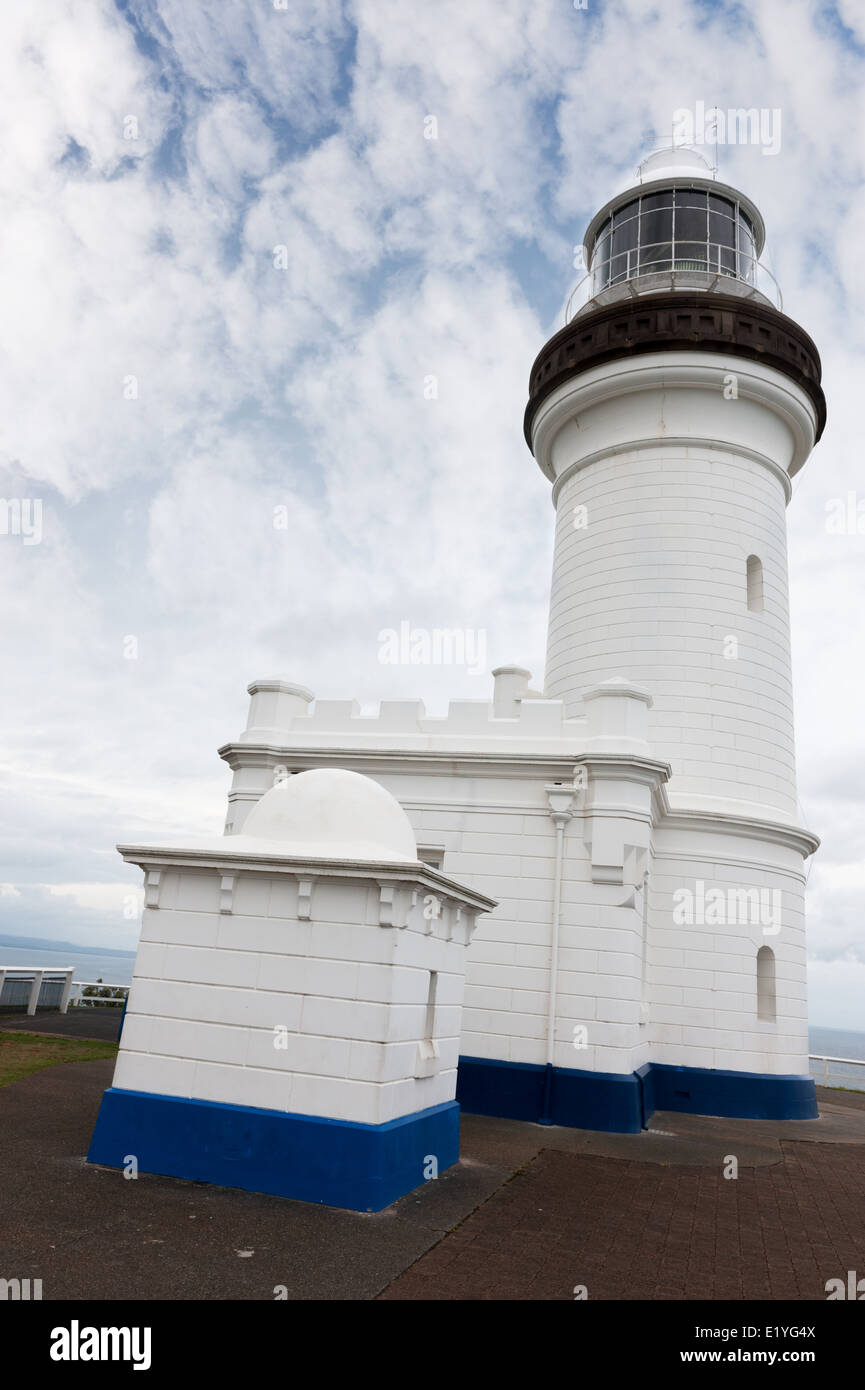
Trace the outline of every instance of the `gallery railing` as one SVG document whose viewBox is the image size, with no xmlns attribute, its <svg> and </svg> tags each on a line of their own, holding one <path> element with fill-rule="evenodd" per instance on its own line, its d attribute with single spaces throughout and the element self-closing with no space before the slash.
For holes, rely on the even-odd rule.
<svg viewBox="0 0 865 1390">
<path fill-rule="evenodd" d="M 591 269 L 576 286 L 568 301 L 565 318 L 566 325 L 591 301 L 622 285 L 634 295 L 657 289 L 660 276 L 664 286 L 704 289 L 708 292 L 725 290 L 767 299 L 778 310 L 783 311 L 783 299 L 779 285 L 768 268 L 751 255 L 721 243 L 678 241 L 674 239 L 616 253 L 600 261 L 594 260 Z M 723 283 L 728 280 L 738 282 L 738 292 Z M 639 282 L 653 276 L 652 281 L 639 288 Z"/>
</svg>

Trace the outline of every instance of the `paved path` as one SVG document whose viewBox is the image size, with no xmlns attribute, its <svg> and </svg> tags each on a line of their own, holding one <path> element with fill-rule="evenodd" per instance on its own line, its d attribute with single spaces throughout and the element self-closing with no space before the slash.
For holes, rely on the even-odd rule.
<svg viewBox="0 0 865 1390">
<path fill-rule="evenodd" d="M 647 1134 L 621 1137 L 552 1129 L 547 1146 L 466 1221 L 379 1295 L 388 1300 L 572 1300 L 578 1296 L 601 1300 L 826 1300 L 826 1281 L 865 1269 L 865 1095 L 819 1090 L 821 1120 L 784 1125 L 657 1113 Z M 725 1178 L 731 1156 L 738 1160 L 738 1177 Z"/>
<path fill-rule="evenodd" d="M 421 1300 L 573 1300 L 577 1292 L 590 1299 L 708 1300 L 755 1299 L 826 1300 L 826 1281 L 865 1268 L 865 1165 L 861 1148 L 808 1143 L 782 1144 L 782 1161 L 773 1165 L 740 1169 L 737 1180 L 726 1180 L 718 1167 L 672 1166 L 568 1154 L 547 1148 L 459 1228 L 388 1287 L 382 1298 Z"/>
<path fill-rule="evenodd" d="M 115 1042 L 119 1033 L 122 1009 L 114 1008 L 86 1008 L 74 1008 L 65 1014 L 46 1012 L 30 1016 L 23 1014 L 0 1014 L 0 1031 L 11 1030 L 47 1033 L 54 1035 Z"/>
<path fill-rule="evenodd" d="M 118 1171 L 86 1165 L 85 1158 L 103 1089 L 111 1083 L 112 1061 L 64 1063 L 0 1089 L 0 1269 L 5 1277 L 42 1278 L 44 1299 L 190 1299 L 273 1300 L 276 1286 L 285 1286 L 290 1299 L 370 1299 L 467 1216 L 509 1177 L 511 1170 L 500 1162 L 463 1164 L 380 1214 L 366 1215 L 146 1174 L 128 1181 Z"/>
<path fill-rule="evenodd" d="M 270 1300 L 281 1285 L 291 1299 L 572 1299 L 575 1284 L 586 1284 L 589 1298 L 688 1298 L 744 1296 L 825 1299 L 824 1280 L 865 1268 L 865 1098 L 821 1092 L 822 1119 L 789 1125 L 656 1114 L 649 1134 L 617 1137 L 464 1115 L 461 1162 L 379 1215 L 365 1215 L 156 1176 L 127 1180 L 118 1172 L 86 1165 L 85 1158 L 102 1091 L 111 1081 L 112 1062 L 94 1061 L 59 1065 L 0 1089 L 0 1267 L 5 1277 L 42 1278 L 44 1299 L 203 1299 Z M 725 1154 L 739 1156 L 739 1179 L 730 1182 L 719 1176 Z"/>
</svg>

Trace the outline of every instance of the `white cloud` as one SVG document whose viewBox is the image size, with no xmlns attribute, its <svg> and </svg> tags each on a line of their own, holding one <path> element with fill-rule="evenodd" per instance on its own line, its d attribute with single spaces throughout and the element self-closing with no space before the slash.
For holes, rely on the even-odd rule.
<svg viewBox="0 0 865 1390">
<path fill-rule="evenodd" d="M 52 896 L 61 897 L 70 897 L 79 907 L 100 912 L 113 912 L 128 919 L 133 917 L 136 904 L 140 905 L 143 900 L 143 890 L 131 887 L 128 882 L 114 884 L 98 883 L 75 883 L 51 885 L 49 889 Z"/>
<path fill-rule="evenodd" d="M 215 100 L 203 113 L 195 129 L 195 174 L 208 180 L 220 197 L 236 203 L 243 196 L 244 182 L 260 179 L 270 171 L 274 163 L 276 147 L 268 125 L 260 112 L 248 102 L 233 95 Z"/>
<path fill-rule="evenodd" d="M 520 436 L 528 370 L 574 280 L 571 253 L 591 212 L 631 175 L 652 132 L 666 132 L 676 109 L 696 102 L 782 108 L 783 149 L 771 159 L 750 147 L 721 150 L 722 174 L 752 193 L 764 211 L 787 306 L 824 351 L 830 430 L 798 482 L 789 515 L 801 800 L 824 843 L 809 880 L 813 952 L 825 958 L 865 953 L 858 903 L 865 745 L 859 708 L 864 631 L 858 593 L 865 537 L 826 535 L 825 500 L 859 486 L 865 201 L 862 61 L 804 0 L 759 0 L 745 12 L 619 0 L 585 11 L 513 0 L 409 6 L 394 0 L 274 6 L 138 0 L 133 10 L 143 41 L 110 0 L 73 0 L 59 13 L 15 6 L 0 18 L 0 107 L 5 115 L 0 287 L 9 326 L 0 355 L 2 494 L 44 497 L 46 534 L 41 546 L 0 545 L 3 591 L 5 825 L 17 884 L 116 884 L 115 841 L 220 828 L 228 777 L 214 750 L 243 727 L 248 679 L 280 672 L 335 697 L 478 696 L 481 683 L 460 670 L 381 667 L 376 635 L 400 622 L 487 629 L 491 663 L 517 659 L 541 676 L 552 532 L 548 490 Z M 45 925 L 64 903 L 83 913 L 73 898 L 33 888 L 32 919 Z M 841 3 L 843 21 L 862 34 L 856 7 Z M 289 528 L 273 528 L 276 505 L 288 508 Z M 140 641 L 135 661 L 122 654 L 128 634 Z M 290 248 L 285 270 L 274 267 L 275 246 Z M 435 115 L 438 139 L 424 140 L 426 116 Z M 131 114 L 139 138 L 123 138 Z"/>
<path fill-rule="evenodd" d="M 865 996 L 865 961 L 853 959 L 837 959 L 832 961 L 808 960 L 809 1020 L 812 1026 L 862 1032 L 862 1001 Z"/>
<path fill-rule="evenodd" d="M 314 131 L 328 120 L 330 101 L 339 82 L 338 46 L 350 36 L 340 0 L 319 0 L 299 6 L 290 1 L 280 9 L 270 0 L 252 6 L 245 0 L 224 0 L 205 9 L 187 4 L 185 0 L 136 0 L 133 6 L 147 30 L 163 43 L 166 51 L 174 57 L 185 78 L 199 86 L 207 94 L 223 91 L 247 91 L 274 108 L 280 117 L 305 132 Z"/>
</svg>

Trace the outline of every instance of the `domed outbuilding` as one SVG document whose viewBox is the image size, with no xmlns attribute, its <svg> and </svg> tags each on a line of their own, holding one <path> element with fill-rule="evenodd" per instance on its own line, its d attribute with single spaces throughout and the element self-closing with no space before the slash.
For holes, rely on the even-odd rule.
<svg viewBox="0 0 865 1390">
<path fill-rule="evenodd" d="M 409 818 L 389 790 L 355 771 L 325 767 L 282 778 L 256 803 L 242 835 L 210 837 L 176 846 L 120 846 L 124 859 L 145 872 L 146 907 L 113 1084 L 104 1095 L 89 1155 L 90 1161 L 118 1167 L 134 1152 L 140 1169 L 361 1210 L 378 1210 L 458 1160 L 460 1110 L 455 1099 L 466 951 L 478 916 L 495 903 L 420 863 Z"/>
</svg>

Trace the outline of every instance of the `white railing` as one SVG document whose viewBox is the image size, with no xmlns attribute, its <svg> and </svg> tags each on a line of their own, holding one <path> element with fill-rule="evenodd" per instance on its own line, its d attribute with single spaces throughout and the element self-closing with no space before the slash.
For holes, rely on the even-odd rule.
<svg viewBox="0 0 865 1390">
<path fill-rule="evenodd" d="M 825 1086 L 865 1091 L 865 1060 L 835 1057 L 811 1054 L 808 1061 L 812 1064 L 811 1073 L 815 1080 Z M 815 1072 L 814 1063 L 822 1064 L 822 1071 Z M 838 1068 L 843 1067 L 849 1069 L 843 1071 Z"/>
<path fill-rule="evenodd" d="M 53 968 L 37 967 L 0 967 L 0 1006 L 13 1007 L 26 1002 L 28 1015 L 35 1015 L 46 985 L 61 984 L 61 990 L 55 1001 L 60 1013 L 66 1013 L 70 997 L 74 967 Z"/>
<path fill-rule="evenodd" d="M 746 295 L 758 295 L 767 299 L 778 309 L 783 311 L 783 298 L 777 281 L 765 265 L 746 253 L 723 244 L 672 240 L 623 251 L 599 261 L 593 260 L 591 268 L 573 290 L 566 306 L 565 319 L 566 325 L 591 301 L 623 287 L 634 296 L 640 293 L 639 282 L 651 279 L 644 289 L 657 289 L 657 277 L 669 277 L 673 286 L 679 283 L 685 288 L 702 288 L 724 292 L 724 281 L 735 281 Z"/>
<path fill-rule="evenodd" d="M 122 1008 L 129 992 L 129 986 L 112 985 L 101 982 L 73 981 L 74 967 L 52 967 L 0 966 L 0 1009 L 14 1009 L 26 1006 L 27 1015 L 34 1015 L 39 1007 L 46 1009 L 56 1008 L 64 1015 L 70 1007 L 111 1007 Z"/>
<path fill-rule="evenodd" d="M 72 995 L 70 1001 L 73 1007 L 122 1007 L 129 993 L 129 986 L 108 985 L 103 982 L 92 982 L 76 981 L 72 987 Z"/>
</svg>

